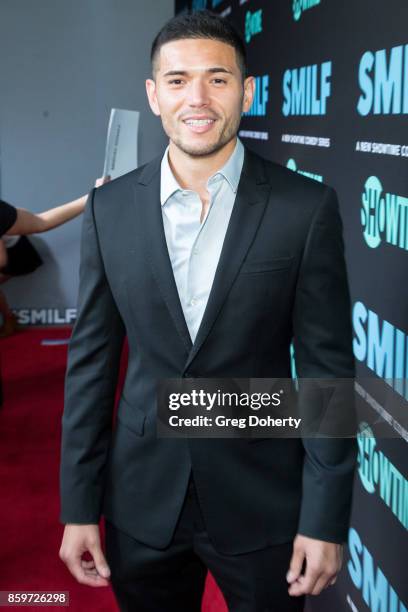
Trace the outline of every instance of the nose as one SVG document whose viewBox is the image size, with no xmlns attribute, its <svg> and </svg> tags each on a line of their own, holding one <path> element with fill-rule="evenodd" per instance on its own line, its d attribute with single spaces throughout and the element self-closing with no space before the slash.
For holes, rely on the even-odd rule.
<svg viewBox="0 0 408 612">
<path fill-rule="evenodd" d="M 192 80 L 189 88 L 187 101 L 190 107 L 200 107 L 205 106 L 209 103 L 209 99 L 207 87 L 205 83 L 201 80 Z"/>
</svg>

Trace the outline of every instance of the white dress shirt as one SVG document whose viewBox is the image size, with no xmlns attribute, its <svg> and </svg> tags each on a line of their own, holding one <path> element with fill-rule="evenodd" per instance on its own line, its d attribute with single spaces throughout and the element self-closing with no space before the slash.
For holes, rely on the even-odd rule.
<svg viewBox="0 0 408 612">
<path fill-rule="evenodd" d="M 167 147 L 161 163 L 161 187 L 160 196 L 166 241 L 181 304 L 192 342 L 194 342 L 207 304 L 235 199 L 244 159 L 244 147 L 238 138 L 236 147 L 224 166 L 207 180 L 207 188 L 210 198 L 208 211 L 202 223 L 200 221 L 202 203 L 198 194 L 194 191 L 182 189 L 175 178 L 169 164 Z"/>
</svg>

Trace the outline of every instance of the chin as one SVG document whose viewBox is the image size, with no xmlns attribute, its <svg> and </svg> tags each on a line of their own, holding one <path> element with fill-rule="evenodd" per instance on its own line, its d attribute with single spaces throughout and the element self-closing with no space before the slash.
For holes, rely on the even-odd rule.
<svg viewBox="0 0 408 612">
<path fill-rule="evenodd" d="M 226 143 L 222 141 L 216 142 L 199 143 L 187 142 L 176 142 L 177 146 L 185 153 L 191 156 L 202 157 L 211 155 L 215 153 L 221 149 Z"/>
</svg>

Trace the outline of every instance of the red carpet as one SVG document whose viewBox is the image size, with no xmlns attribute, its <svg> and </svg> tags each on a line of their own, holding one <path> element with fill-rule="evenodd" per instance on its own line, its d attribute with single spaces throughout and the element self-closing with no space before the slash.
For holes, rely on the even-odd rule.
<svg viewBox="0 0 408 612">
<path fill-rule="evenodd" d="M 10 338 L 1 340 L 1 355 L 5 401 L 0 413 L 0 590 L 70 591 L 70 610 L 76 612 L 115 612 L 117 607 L 110 589 L 86 587 L 76 583 L 58 557 L 63 528 L 59 521 L 58 475 L 60 444 L 60 429 L 63 406 L 63 383 L 66 361 L 67 346 L 42 346 L 40 340 L 69 338 L 70 329 L 53 329 L 23 331 Z M 226 606 L 213 580 L 209 575 L 203 602 L 202 612 L 226 612 Z M 26 606 L 25 608 L 41 609 L 36 606 Z M 64 609 L 51 606 L 46 609 Z"/>
</svg>

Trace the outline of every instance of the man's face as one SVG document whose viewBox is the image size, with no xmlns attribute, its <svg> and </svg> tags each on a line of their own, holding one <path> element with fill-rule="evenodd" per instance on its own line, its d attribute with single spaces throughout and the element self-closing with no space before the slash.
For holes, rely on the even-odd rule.
<svg viewBox="0 0 408 612">
<path fill-rule="evenodd" d="M 156 67 L 155 80 L 146 80 L 146 87 L 150 105 L 154 113 L 161 117 L 164 130 L 173 144 L 185 153 L 192 156 L 204 156 L 213 154 L 230 142 L 237 134 L 242 113 L 250 109 L 254 91 L 254 79 L 250 76 L 243 83 L 234 48 L 220 41 L 205 39 L 183 39 L 164 44 L 160 50 Z"/>
</svg>

